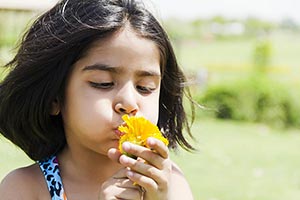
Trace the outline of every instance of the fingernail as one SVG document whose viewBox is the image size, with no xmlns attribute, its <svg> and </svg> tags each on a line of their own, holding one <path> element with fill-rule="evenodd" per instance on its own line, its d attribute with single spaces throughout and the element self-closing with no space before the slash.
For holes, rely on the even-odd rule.
<svg viewBox="0 0 300 200">
<path fill-rule="evenodd" d="M 134 175 L 135 174 L 131 171 L 127 171 L 127 176 L 129 177 L 133 177 Z"/>
<path fill-rule="evenodd" d="M 152 146 L 153 145 L 155 144 L 155 140 L 152 138 L 148 138 L 147 143 L 148 141 L 148 144 Z"/>
<path fill-rule="evenodd" d="M 124 155 L 120 156 L 122 157 L 123 162 L 128 163 L 129 162 L 129 158 L 126 156 Z"/>
<path fill-rule="evenodd" d="M 130 150 L 130 144 L 128 142 L 124 142 L 122 145 L 123 150 L 127 151 Z"/>
</svg>

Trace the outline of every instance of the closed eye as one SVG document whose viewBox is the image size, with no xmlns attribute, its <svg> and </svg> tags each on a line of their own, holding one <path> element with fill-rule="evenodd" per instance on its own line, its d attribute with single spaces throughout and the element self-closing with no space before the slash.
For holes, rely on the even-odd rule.
<svg viewBox="0 0 300 200">
<path fill-rule="evenodd" d="M 100 89 L 109 89 L 113 87 L 114 85 L 114 83 L 112 82 L 104 82 L 100 83 L 94 82 L 89 82 L 90 85 L 95 88 Z"/>
<path fill-rule="evenodd" d="M 153 92 L 156 88 L 147 87 L 143 86 L 136 86 L 137 89 L 140 93 L 145 94 L 149 94 Z"/>
</svg>

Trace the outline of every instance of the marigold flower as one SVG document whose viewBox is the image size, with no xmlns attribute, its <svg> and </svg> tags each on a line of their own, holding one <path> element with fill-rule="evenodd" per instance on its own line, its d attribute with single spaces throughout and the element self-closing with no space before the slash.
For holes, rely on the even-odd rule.
<svg viewBox="0 0 300 200">
<path fill-rule="evenodd" d="M 120 137 L 119 144 L 119 148 L 120 152 L 127 155 L 131 157 L 133 157 L 132 155 L 128 155 L 122 148 L 122 144 L 126 141 L 142 146 L 149 148 L 147 145 L 147 138 L 152 137 L 162 141 L 166 146 L 170 143 L 169 142 L 162 134 L 159 130 L 157 126 L 152 123 L 148 120 L 143 117 L 139 117 L 135 116 L 130 117 L 127 115 L 123 115 L 122 118 L 124 120 L 125 124 L 118 127 L 118 130 L 124 134 Z"/>
</svg>

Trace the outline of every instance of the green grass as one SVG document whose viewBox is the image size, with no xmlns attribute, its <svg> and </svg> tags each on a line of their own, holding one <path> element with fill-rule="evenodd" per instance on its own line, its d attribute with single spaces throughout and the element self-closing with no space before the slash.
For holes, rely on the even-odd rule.
<svg viewBox="0 0 300 200">
<path fill-rule="evenodd" d="M 192 188 L 196 200 L 296 200 L 300 199 L 300 153 L 299 149 L 300 141 L 300 130 L 275 130 L 260 124 L 252 124 L 202 119 L 194 124 L 193 131 L 198 141 L 197 146 L 199 149 L 199 153 L 191 153 L 180 151 L 171 155 L 172 159 L 182 168 Z M 23 153 L 11 144 L 2 138 L 0 141 L 0 179 L 9 171 L 18 167 L 32 163 Z"/>
<path fill-rule="evenodd" d="M 188 69 L 192 69 L 202 67 L 208 67 L 211 65 L 217 64 L 221 65 L 224 64 L 228 65 L 233 64 L 237 65 L 238 64 L 242 65 L 251 61 L 251 52 L 253 44 L 253 40 L 234 40 L 236 41 L 228 40 L 223 41 L 197 41 L 187 42 L 181 45 L 182 49 L 177 49 L 178 55 L 182 65 Z"/>
<path fill-rule="evenodd" d="M 281 200 L 285 199 L 294 200 L 300 199 L 300 153 L 299 149 L 300 141 L 300 130 L 279 131 L 273 130 L 265 126 L 257 124 L 243 124 L 232 122 L 204 120 L 195 124 L 193 129 L 199 141 L 199 153 L 193 154 L 182 152 L 172 158 L 180 165 L 192 187 L 196 199 L 207 200 Z"/>
<path fill-rule="evenodd" d="M 180 65 L 185 69 L 185 71 L 194 73 L 201 69 L 206 69 L 209 73 L 209 81 L 224 81 L 246 76 L 253 70 L 253 62 L 252 58 L 256 41 L 255 37 L 251 39 L 221 40 L 187 40 L 180 43 L 174 43 L 175 48 Z M 271 53 L 271 60 L 269 64 L 269 72 L 274 78 L 288 82 L 299 82 L 298 74 L 300 73 L 300 60 L 298 54 L 300 50 L 300 38 L 295 34 L 289 33 L 275 32 L 269 36 L 272 48 Z"/>
<path fill-rule="evenodd" d="M 0 180 L 9 172 L 14 169 L 33 163 L 20 149 L 4 138 L 0 135 Z"/>
</svg>

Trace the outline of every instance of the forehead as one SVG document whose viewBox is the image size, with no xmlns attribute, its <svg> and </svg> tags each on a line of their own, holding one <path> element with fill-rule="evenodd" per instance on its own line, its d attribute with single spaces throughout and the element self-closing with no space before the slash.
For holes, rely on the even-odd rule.
<svg viewBox="0 0 300 200">
<path fill-rule="evenodd" d="M 156 43 L 149 39 L 140 36 L 128 25 L 126 26 L 110 36 L 104 39 L 100 39 L 93 42 L 91 44 L 86 50 L 83 54 L 82 59 L 89 60 L 95 59 L 102 62 L 108 62 L 111 64 L 116 63 L 115 67 L 123 64 L 121 63 L 131 62 L 139 64 L 155 63 L 159 65 L 160 61 L 160 54 L 159 49 Z"/>
</svg>

